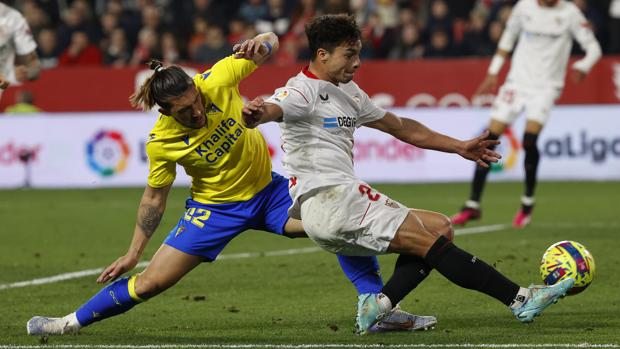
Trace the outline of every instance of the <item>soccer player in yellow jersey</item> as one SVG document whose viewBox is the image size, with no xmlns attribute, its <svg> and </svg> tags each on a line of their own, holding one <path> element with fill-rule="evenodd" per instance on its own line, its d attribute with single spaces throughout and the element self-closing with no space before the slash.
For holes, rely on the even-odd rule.
<svg viewBox="0 0 620 349">
<path fill-rule="evenodd" d="M 158 60 L 150 63 L 154 73 L 131 99 L 133 104 L 149 110 L 155 105 L 159 106 L 160 115 L 148 137 L 146 148 L 149 159 L 149 174 L 146 188 L 141 200 L 132 242 L 127 253 L 118 259 L 102 272 L 97 281 L 103 283 L 113 280 L 136 266 L 146 245 L 158 226 L 164 211 L 168 194 L 175 177 L 177 164 L 181 165 L 192 179 L 191 196 L 186 203 L 186 210 L 143 272 L 128 278 L 121 278 L 105 287 L 76 311 L 62 318 L 33 317 L 26 326 L 30 335 L 43 335 L 72 333 L 94 322 L 125 312 L 137 304 L 162 292 L 176 283 L 187 273 L 203 262 L 213 262 L 222 250 L 235 236 L 248 229 L 263 230 L 290 237 L 305 236 L 300 220 L 289 219 L 287 211 L 292 202 L 288 192 L 288 180 L 272 171 L 267 145 L 259 131 L 243 126 L 241 112 L 243 104 L 238 87 L 239 83 L 270 57 L 278 47 L 277 36 L 268 32 L 234 47 L 235 54 L 219 61 L 210 69 L 191 78 L 178 66 L 164 67 Z M 343 270 L 361 294 L 380 291 L 382 282 L 375 257 L 339 257 Z M 437 322 L 434 317 L 416 316 L 396 308 L 375 330 L 409 330 L 426 329 Z"/>
</svg>

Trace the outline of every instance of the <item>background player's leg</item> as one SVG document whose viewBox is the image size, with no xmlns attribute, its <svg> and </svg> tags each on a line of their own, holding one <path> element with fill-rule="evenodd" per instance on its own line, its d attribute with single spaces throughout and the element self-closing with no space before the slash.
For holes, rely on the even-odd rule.
<svg viewBox="0 0 620 349">
<path fill-rule="evenodd" d="M 473 179 L 471 185 L 470 195 L 469 199 L 459 213 L 453 216 L 451 220 L 453 224 L 462 225 L 468 222 L 468 221 L 480 218 L 481 213 L 480 208 L 480 202 L 486 181 L 490 168 L 486 168 L 481 166 L 476 166 Z M 489 126 L 489 139 L 495 140 L 499 138 L 507 126 L 507 124 L 494 119 L 492 119 Z M 491 145 L 490 149 L 494 149 L 496 147 Z"/>
<path fill-rule="evenodd" d="M 521 199 L 521 207 L 514 219 L 513 226 L 518 227 L 523 227 L 529 224 L 532 211 L 534 204 L 534 194 L 537 181 L 537 172 L 540 156 L 537 144 L 538 135 L 539 135 L 543 127 L 541 123 L 532 120 L 528 120 L 523 138 L 523 148 L 525 152 L 524 166 L 525 172 L 525 188 L 524 195 Z"/>
</svg>

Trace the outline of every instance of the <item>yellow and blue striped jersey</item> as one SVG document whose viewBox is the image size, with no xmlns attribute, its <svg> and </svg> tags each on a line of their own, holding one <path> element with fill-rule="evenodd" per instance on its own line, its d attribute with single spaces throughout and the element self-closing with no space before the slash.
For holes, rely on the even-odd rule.
<svg viewBox="0 0 620 349">
<path fill-rule="evenodd" d="M 238 88 L 240 81 L 253 72 L 257 67 L 252 60 L 238 59 L 230 56 L 219 61 L 210 69 L 201 74 L 197 74 L 193 79 L 196 86 L 207 102 L 206 109 L 206 125 L 200 129 L 194 129 L 181 125 L 172 117 L 161 114 L 147 139 L 146 149 L 149 159 L 148 185 L 154 188 L 164 187 L 172 183 L 176 175 L 176 163 L 180 164 L 192 179 L 191 192 L 193 200 L 207 204 L 247 201 L 264 188 L 271 180 L 271 162 L 266 142 L 257 129 L 248 129 L 243 126 L 241 114 L 243 103 Z"/>
</svg>

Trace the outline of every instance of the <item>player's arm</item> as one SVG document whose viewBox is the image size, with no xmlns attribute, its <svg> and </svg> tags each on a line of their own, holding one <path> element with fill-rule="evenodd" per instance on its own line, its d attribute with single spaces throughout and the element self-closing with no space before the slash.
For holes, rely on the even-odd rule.
<svg viewBox="0 0 620 349">
<path fill-rule="evenodd" d="M 158 226 L 164 213 L 168 195 L 172 184 L 159 188 L 154 188 L 148 185 L 145 190 L 141 199 L 137 215 L 137 219 L 131 244 L 126 254 L 119 258 L 104 270 L 97 279 L 97 282 L 102 283 L 112 280 L 135 267 L 139 261 L 145 248 Z"/>
<path fill-rule="evenodd" d="M 386 112 L 385 117 L 364 124 L 364 126 L 374 128 L 387 133 L 402 141 L 420 148 L 435 150 L 450 153 L 455 153 L 465 158 L 476 162 L 483 167 L 488 167 L 488 162 L 497 162 L 501 155 L 489 149 L 488 146 L 499 144 L 498 140 L 487 140 L 488 134 L 488 130 L 480 136 L 470 140 L 462 141 L 437 132 L 414 120 L 407 118 L 402 118 L 390 112 Z"/>
<path fill-rule="evenodd" d="M 36 80 L 39 76 L 41 68 L 41 64 L 36 51 L 34 51 L 26 55 L 17 56 L 18 65 L 15 68 L 15 77 L 18 82 L 22 82 Z"/>
<path fill-rule="evenodd" d="M 266 33 L 260 34 L 253 38 L 254 39 L 247 40 L 240 44 L 236 44 L 233 48 L 233 52 L 235 53 L 235 58 L 242 58 L 254 61 L 255 65 L 261 65 L 279 50 L 279 41 L 277 35 L 272 32 L 268 32 Z"/>
<path fill-rule="evenodd" d="M 244 123 L 247 128 L 254 128 L 261 124 L 273 121 L 278 122 L 282 120 L 283 114 L 282 108 L 276 104 L 265 102 L 262 98 L 258 97 L 249 102 L 243 107 L 242 112 Z"/>
<path fill-rule="evenodd" d="M 570 29 L 573 36 L 585 52 L 585 56 L 581 59 L 575 62 L 572 66 L 573 71 L 571 75 L 573 82 L 579 82 L 585 78 L 592 68 L 601 57 L 602 53 L 601 47 L 596 38 L 589 23 L 580 11 L 577 12 L 572 20 Z"/>
<path fill-rule="evenodd" d="M 479 86 L 474 94 L 476 96 L 483 93 L 495 91 L 498 85 L 498 76 L 504 64 L 514 47 L 517 41 L 521 31 L 521 16 L 520 3 L 517 3 L 514 7 L 508 20 L 505 28 L 499 40 L 497 49 L 488 68 L 486 77 Z"/>
</svg>

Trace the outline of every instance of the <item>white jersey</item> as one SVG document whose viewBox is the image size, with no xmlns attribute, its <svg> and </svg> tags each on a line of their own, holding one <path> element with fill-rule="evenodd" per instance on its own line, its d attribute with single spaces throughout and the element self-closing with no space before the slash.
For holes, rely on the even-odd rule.
<svg viewBox="0 0 620 349">
<path fill-rule="evenodd" d="M 353 163 L 353 135 L 356 128 L 366 123 L 380 119 L 385 116 L 386 111 L 376 106 L 370 99 L 368 95 L 353 82 L 337 85 L 317 78 L 307 68 L 288 81 L 285 87 L 277 89 L 274 95 L 265 101 L 280 106 L 283 111 L 283 120 L 280 124 L 282 134 L 283 164 L 291 178 L 290 193 L 296 204 L 300 196 L 318 188 L 341 184 L 348 180 L 356 180 Z"/>
<path fill-rule="evenodd" d="M 600 56 L 600 49 L 589 24 L 579 9 L 571 2 L 560 0 L 554 7 L 545 7 L 539 4 L 537 0 L 520 0 L 513 9 L 497 48 L 507 51 L 511 51 L 517 38 L 518 42 L 512 58 L 512 62 L 507 81 L 524 87 L 563 88 L 566 69 L 574 37 L 587 53 L 586 57 L 580 61 L 575 63 L 574 67 L 587 73 Z"/>
<path fill-rule="evenodd" d="M 0 2 L 0 74 L 13 84 L 17 82 L 15 79 L 14 65 L 15 55 L 27 55 L 34 51 L 37 47 L 25 18 L 16 10 Z"/>
</svg>

